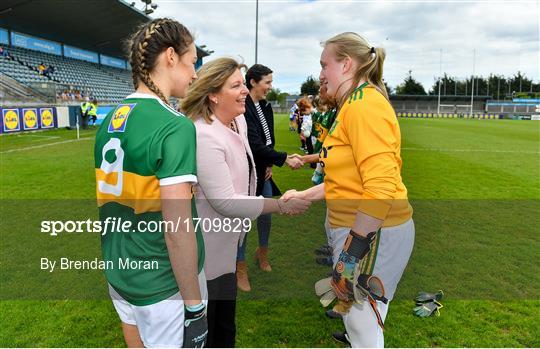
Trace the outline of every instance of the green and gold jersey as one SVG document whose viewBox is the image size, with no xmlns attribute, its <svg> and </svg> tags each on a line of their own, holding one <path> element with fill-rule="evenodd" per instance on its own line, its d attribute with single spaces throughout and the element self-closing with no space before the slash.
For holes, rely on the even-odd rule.
<svg viewBox="0 0 540 349">
<path fill-rule="evenodd" d="M 164 235 L 165 227 L 159 224 L 162 220 L 160 186 L 182 183 L 196 183 L 196 131 L 192 122 L 168 106 L 156 97 L 146 94 L 136 93 L 129 96 L 106 116 L 97 134 L 94 148 L 97 198 L 102 225 L 113 222 L 131 222 L 131 230 L 120 229 L 120 225 L 114 225 L 102 237 L 102 249 L 103 259 L 109 267 L 105 269 L 106 278 L 113 288 L 125 299 L 135 305 L 149 305 L 168 298 L 179 291 L 170 262 Z M 199 272 L 204 267 L 204 245 L 201 232 L 197 231 L 198 256 Z M 192 217 L 196 217 L 196 209 L 192 198 Z M 183 217 L 180 224 L 186 224 Z"/>
<path fill-rule="evenodd" d="M 314 154 L 319 153 L 322 147 L 324 140 L 328 133 L 328 131 L 331 127 L 336 117 L 336 109 L 332 109 L 325 112 L 315 112 L 312 117 L 313 126 L 312 127 L 312 134 L 316 139 L 314 146 Z"/>
</svg>

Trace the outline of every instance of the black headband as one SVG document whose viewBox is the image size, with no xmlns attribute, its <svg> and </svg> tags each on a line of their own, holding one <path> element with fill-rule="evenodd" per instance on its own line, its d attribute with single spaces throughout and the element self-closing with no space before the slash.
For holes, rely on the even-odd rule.
<svg viewBox="0 0 540 349">
<path fill-rule="evenodd" d="M 370 53 L 375 54 L 376 52 L 374 47 L 372 47 L 371 46 Z"/>
</svg>

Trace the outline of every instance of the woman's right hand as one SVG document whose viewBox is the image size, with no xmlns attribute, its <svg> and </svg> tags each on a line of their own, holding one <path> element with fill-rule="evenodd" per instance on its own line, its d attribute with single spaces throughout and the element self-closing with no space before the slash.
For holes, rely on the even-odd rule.
<svg viewBox="0 0 540 349">
<path fill-rule="evenodd" d="M 299 198 L 289 198 L 287 201 L 281 197 L 278 202 L 280 209 L 280 214 L 292 215 L 296 215 L 300 214 L 305 213 L 310 206 L 312 202 Z"/>
<path fill-rule="evenodd" d="M 290 189 L 284 193 L 280 199 L 280 200 L 284 200 L 286 202 L 291 199 L 299 196 L 299 194 L 301 193 L 294 189 Z"/>
<path fill-rule="evenodd" d="M 306 200 L 312 202 L 323 200 L 325 196 L 324 187 L 324 183 L 321 183 L 303 191 L 297 191 L 293 189 L 289 190 L 283 194 L 280 199 L 286 202 L 292 199 L 299 199 Z"/>
<path fill-rule="evenodd" d="M 291 154 L 293 155 L 288 155 L 285 162 L 290 168 L 295 170 L 298 169 L 304 165 L 304 163 L 301 156 L 297 154 Z"/>
</svg>

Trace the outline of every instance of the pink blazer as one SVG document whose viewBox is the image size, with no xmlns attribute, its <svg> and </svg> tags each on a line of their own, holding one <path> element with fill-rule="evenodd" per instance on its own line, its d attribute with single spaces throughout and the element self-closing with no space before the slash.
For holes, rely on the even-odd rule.
<svg viewBox="0 0 540 349">
<path fill-rule="evenodd" d="M 196 202 L 198 217 L 202 219 L 220 219 L 223 224 L 223 218 L 245 218 L 254 219 L 262 213 L 265 198 L 254 196 L 257 182 L 254 162 L 247 136 L 247 126 L 243 114 L 235 118 L 239 131 L 239 135 L 214 117 L 211 125 L 202 119 L 195 121 L 197 136 L 197 176 L 198 182 L 195 188 Z M 215 224 L 199 224 L 204 237 L 206 257 L 205 262 L 205 274 L 208 281 L 227 273 L 234 273 L 236 269 L 236 258 L 238 245 L 242 242 L 247 231 L 236 224 L 218 230 Z M 251 179 L 249 173 L 248 157 L 252 165 Z M 238 226 L 240 231 L 234 231 Z"/>
</svg>

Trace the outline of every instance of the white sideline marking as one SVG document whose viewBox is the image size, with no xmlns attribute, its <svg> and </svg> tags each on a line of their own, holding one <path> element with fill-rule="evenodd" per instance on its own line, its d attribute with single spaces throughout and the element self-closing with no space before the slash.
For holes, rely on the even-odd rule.
<svg viewBox="0 0 540 349">
<path fill-rule="evenodd" d="M 447 152 L 474 152 L 497 153 L 510 153 L 533 154 L 540 154 L 540 151 L 532 151 L 512 150 L 499 150 L 493 149 L 495 150 L 483 149 L 453 149 L 431 148 L 421 148 L 407 147 L 403 147 L 402 150 L 423 151 Z"/>
<path fill-rule="evenodd" d="M 60 138 L 60 136 L 48 136 L 40 135 L 30 134 L 26 134 L 22 135 L 21 134 L 17 135 L 18 138 L 23 137 L 31 137 L 48 138 Z"/>
<path fill-rule="evenodd" d="M 85 140 L 95 139 L 93 138 L 95 137 L 83 137 L 85 138 L 75 139 L 69 140 L 51 143 L 50 143 L 22 148 L 8 150 L 0 152 L 0 154 L 22 151 L 28 150 L 41 148 L 49 146 L 74 142 Z"/>
<path fill-rule="evenodd" d="M 38 139 L 35 139 L 31 140 L 32 142 L 45 141 L 50 139 L 54 139 L 61 138 L 60 136 L 46 136 L 32 135 L 28 135 L 24 137 L 38 137 Z"/>
</svg>

